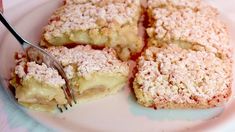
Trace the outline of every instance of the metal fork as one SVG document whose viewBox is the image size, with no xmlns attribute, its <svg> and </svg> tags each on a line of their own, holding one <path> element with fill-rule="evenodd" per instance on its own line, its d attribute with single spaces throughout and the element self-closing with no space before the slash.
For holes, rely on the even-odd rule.
<svg viewBox="0 0 235 132">
<path fill-rule="evenodd" d="M 38 46 L 31 43 L 22 38 L 12 27 L 4 17 L 3 15 L 2 0 L 0 0 L 0 19 L 3 24 L 12 34 L 18 41 L 21 45 L 21 46 L 26 53 L 27 58 L 28 58 L 39 63 L 44 63 L 49 67 L 51 67 L 57 70 L 64 80 L 65 80 L 66 84 L 67 85 L 63 86 L 63 90 L 68 103 L 72 108 L 73 101 L 76 105 L 76 102 L 73 89 L 70 88 L 68 79 L 67 78 L 62 66 L 61 65 L 55 58 L 46 51 Z M 61 113 L 62 112 L 68 109 L 67 105 L 57 105 L 57 107 Z M 32 57 L 32 53 L 37 55 L 37 57 Z M 40 57 L 41 58 L 39 62 L 38 57 Z"/>
</svg>

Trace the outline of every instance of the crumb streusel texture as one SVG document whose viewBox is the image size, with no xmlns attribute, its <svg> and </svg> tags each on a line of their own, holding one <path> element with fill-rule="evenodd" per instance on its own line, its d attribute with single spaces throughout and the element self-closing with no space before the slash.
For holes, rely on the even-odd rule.
<svg viewBox="0 0 235 132">
<path fill-rule="evenodd" d="M 187 6 L 183 8 L 165 7 L 148 8 L 148 14 L 150 18 L 149 22 L 151 26 L 146 30 L 150 38 L 148 43 L 151 45 L 157 45 L 164 42 L 168 43 L 171 42 L 185 43 L 183 45 L 181 44 L 182 47 L 197 50 L 204 50 L 215 53 L 222 58 L 231 57 L 231 45 L 229 44 L 228 33 L 225 24 L 221 22 L 221 21 L 218 17 L 218 11 L 214 8 L 208 5 L 204 4 L 202 6 L 198 6 L 197 9 L 192 9 Z M 179 4 L 185 3 L 183 4 L 187 5 L 185 1 L 174 1 Z M 186 1 L 188 2 L 194 5 L 194 2 Z"/>
<path fill-rule="evenodd" d="M 169 46 L 165 48 L 149 47 L 145 52 L 139 59 L 138 64 L 138 72 L 135 79 L 134 84 L 134 89 L 139 103 L 145 106 L 153 107 L 158 108 L 208 108 L 218 106 L 225 103 L 228 99 L 231 93 L 231 85 L 232 81 L 231 77 L 232 69 L 231 65 L 231 61 L 227 60 L 223 60 L 215 56 L 215 54 L 204 51 L 196 51 L 183 49 L 174 44 L 169 44 Z"/>
<path fill-rule="evenodd" d="M 148 7 L 151 8 L 158 7 L 162 7 L 162 8 L 166 6 L 176 7 L 179 8 L 185 8 L 185 7 L 194 9 L 200 6 L 201 4 L 201 0 L 147 0 Z"/>
<path fill-rule="evenodd" d="M 58 73 L 58 71 L 54 69 L 47 67 L 44 63 L 41 65 L 37 64 L 34 62 L 28 62 L 24 65 L 20 65 L 22 64 L 16 66 L 15 69 L 15 73 L 20 79 L 27 80 L 31 78 L 33 78 L 38 81 L 41 82 L 45 83 L 52 86 L 59 87 L 57 86 L 62 87 L 65 83 L 65 82 Z M 27 68 L 26 70 L 25 72 L 25 68 Z M 24 63 L 23 61 L 22 63 Z"/>
<path fill-rule="evenodd" d="M 125 76 L 128 76 L 129 70 L 129 68 L 126 62 L 123 62 L 117 59 L 115 51 L 109 48 L 106 48 L 102 50 L 96 50 L 91 48 L 91 46 L 88 45 L 84 46 L 77 46 L 73 48 L 69 48 L 61 46 L 57 47 L 54 46 L 47 49 L 46 49 L 49 53 L 55 57 L 55 59 L 59 61 L 65 67 L 73 65 L 77 66 L 76 72 L 77 71 L 76 75 L 84 77 L 96 72 L 113 73 L 118 73 Z"/>
<path fill-rule="evenodd" d="M 136 77 L 134 81 L 134 90 L 139 104 L 149 107 L 172 109 L 187 108 L 209 108 L 223 105 L 227 102 L 231 94 L 232 78 L 232 64 L 231 57 L 232 51 L 229 42 L 228 33 L 225 25 L 218 17 L 218 11 L 214 8 L 199 0 L 194 1 L 188 0 L 175 0 L 171 1 L 165 0 L 148 0 L 147 12 L 149 19 L 149 26 L 146 30 L 149 37 L 148 42 L 148 47 L 138 60 Z"/>
<path fill-rule="evenodd" d="M 138 32 L 138 20 L 140 16 L 140 2 L 137 0 L 132 0 L 122 1 L 116 0 L 95 1 L 85 1 L 67 0 L 64 5 L 57 10 L 52 16 L 48 25 L 44 29 L 43 39 L 41 45 L 64 45 L 73 43 L 80 44 L 88 44 L 96 46 L 105 47 L 111 47 L 115 49 L 121 59 L 126 60 L 130 59 L 131 55 L 133 55 L 141 51 L 143 47 L 142 39 Z"/>
</svg>

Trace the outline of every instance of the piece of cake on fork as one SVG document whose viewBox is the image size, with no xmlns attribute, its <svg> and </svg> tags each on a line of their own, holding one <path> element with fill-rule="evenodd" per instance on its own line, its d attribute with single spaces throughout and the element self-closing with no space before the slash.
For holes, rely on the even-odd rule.
<svg viewBox="0 0 235 132">
<path fill-rule="evenodd" d="M 56 46 L 60 45 L 75 44 L 89 44 L 96 47 L 109 47 L 114 48 L 117 52 L 119 57 L 123 60 L 128 60 L 132 56 L 142 51 L 143 45 L 141 36 L 139 34 L 138 27 L 138 23 L 141 12 L 140 1 L 138 0 L 116 0 L 92 1 L 66 0 L 64 5 L 55 11 L 53 15 L 51 16 L 50 21 L 46 27 L 45 25 L 44 32 L 42 38 L 41 45 L 46 46 L 54 45 Z"/>
<path fill-rule="evenodd" d="M 33 109 L 41 111 L 52 111 L 56 108 L 57 104 L 60 105 L 67 104 L 67 100 L 66 99 L 63 91 L 62 88 L 65 84 L 65 80 L 59 75 L 58 71 L 52 68 L 47 67 L 44 63 L 40 64 L 35 63 L 37 62 L 27 60 L 26 56 L 25 56 L 21 54 L 17 54 L 16 57 L 16 65 L 13 71 L 13 76 L 11 80 L 10 79 L 10 84 L 14 87 L 15 91 L 15 96 L 18 102 L 22 105 L 31 109 Z"/>
<path fill-rule="evenodd" d="M 69 81 L 70 86 L 75 92 L 76 99 L 78 103 L 84 102 L 97 99 L 105 96 L 114 94 L 121 90 L 124 86 L 128 84 L 129 74 L 129 66 L 127 62 L 123 62 L 117 59 L 116 52 L 112 49 L 106 48 L 102 50 L 95 50 L 88 46 L 80 45 L 69 49 L 63 46 L 51 47 L 46 50 L 58 60 L 62 65 Z M 14 69 L 13 76 L 10 83 L 15 89 L 15 95 L 19 103 L 29 108 L 42 111 L 50 111 L 54 109 L 57 104 L 62 105 L 67 103 L 62 88 L 65 84 L 65 80 L 60 76 L 56 70 L 46 66 L 45 64 L 38 64 L 34 62 L 28 61 L 27 57 L 17 57 L 17 63 Z"/>
</svg>

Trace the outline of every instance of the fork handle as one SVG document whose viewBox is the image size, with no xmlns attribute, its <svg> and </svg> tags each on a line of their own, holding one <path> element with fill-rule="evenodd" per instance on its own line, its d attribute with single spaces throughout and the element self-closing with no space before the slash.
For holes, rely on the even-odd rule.
<svg viewBox="0 0 235 132">
<path fill-rule="evenodd" d="M 4 17 L 1 11 L 0 14 L 0 20 L 2 23 L 12 34 L 19 42 L 23 47 L 24 43 L 28 42 L 24 40 L 12 27 Z"/>
</svg>

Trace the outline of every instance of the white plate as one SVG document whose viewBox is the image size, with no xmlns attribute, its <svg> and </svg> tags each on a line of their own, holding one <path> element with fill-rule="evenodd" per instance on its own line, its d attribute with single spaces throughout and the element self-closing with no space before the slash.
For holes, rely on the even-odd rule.
<svg viewBox="0 0 235 132">
<path fill-rule="evenodd" d="M 235 131 L 235 128 L 232 123 L 235 122 L 235 108 L 233 108 L 235 101 L 232 99 L 226 107 L 222 108 L 217 108 L 205 110 L 155 110 L 142 107 L 136 103 L 130 88 L 125 88 L 124 90 L 113 96 L 106 97 L 106 98 L 73 107 L 72 109 L 62 114 L 53 115 L 51 114 L 26 110 L 21 111 L 16 114 L 23 114 L 27 113 L 32 119 L 32 121 L 35 120 L 48 127 L 56 130 L 65 131 L 139 131 L 187 131 L 191 130 L 198 131 L 202 130 L 213 131 Z M 21 19 L 20 18 L 14 26 L 25 38 L 33 42 L 38 42 L 44 24 L 46 24 L 49 17 L 53 11 L 57 8 L 61 1 L 57 0 L 53 0 L 38 7 L 25 14 Z M 19 44 L 17 42 L 12 36 L 11 34 L 6 34 L 0 46 L 0 71 L 2 78 L 2 85 L 6 86 L 7 82 L 3 79 L 9 78 L 10 69 L 13 65 L 13 56 L 16 51 L 20 50 Z M 219 1 L 209 1 L 213 4 L 217 5 L 225 14 L 223 17 L 226 22 L 229 23 L 231 31 L 235 31 L 235 28 L 231 25 L 235 23 L 228 17 L 234 16 L 231 14 L 227 15 L 226 11 L 227 7 L 219 2 Z M 232 38 L 235 38 L 235 33 L 231 32 Z M 227 5 L 233 1 L 231 0 L 230 1 L 226 1 Z M 13 103 L 7 99 L 8 103 Z M 8 116 L 13 116 L 9 114 Z M 22 119 L 23 121 L 27 119 Z"/>
</svg>

